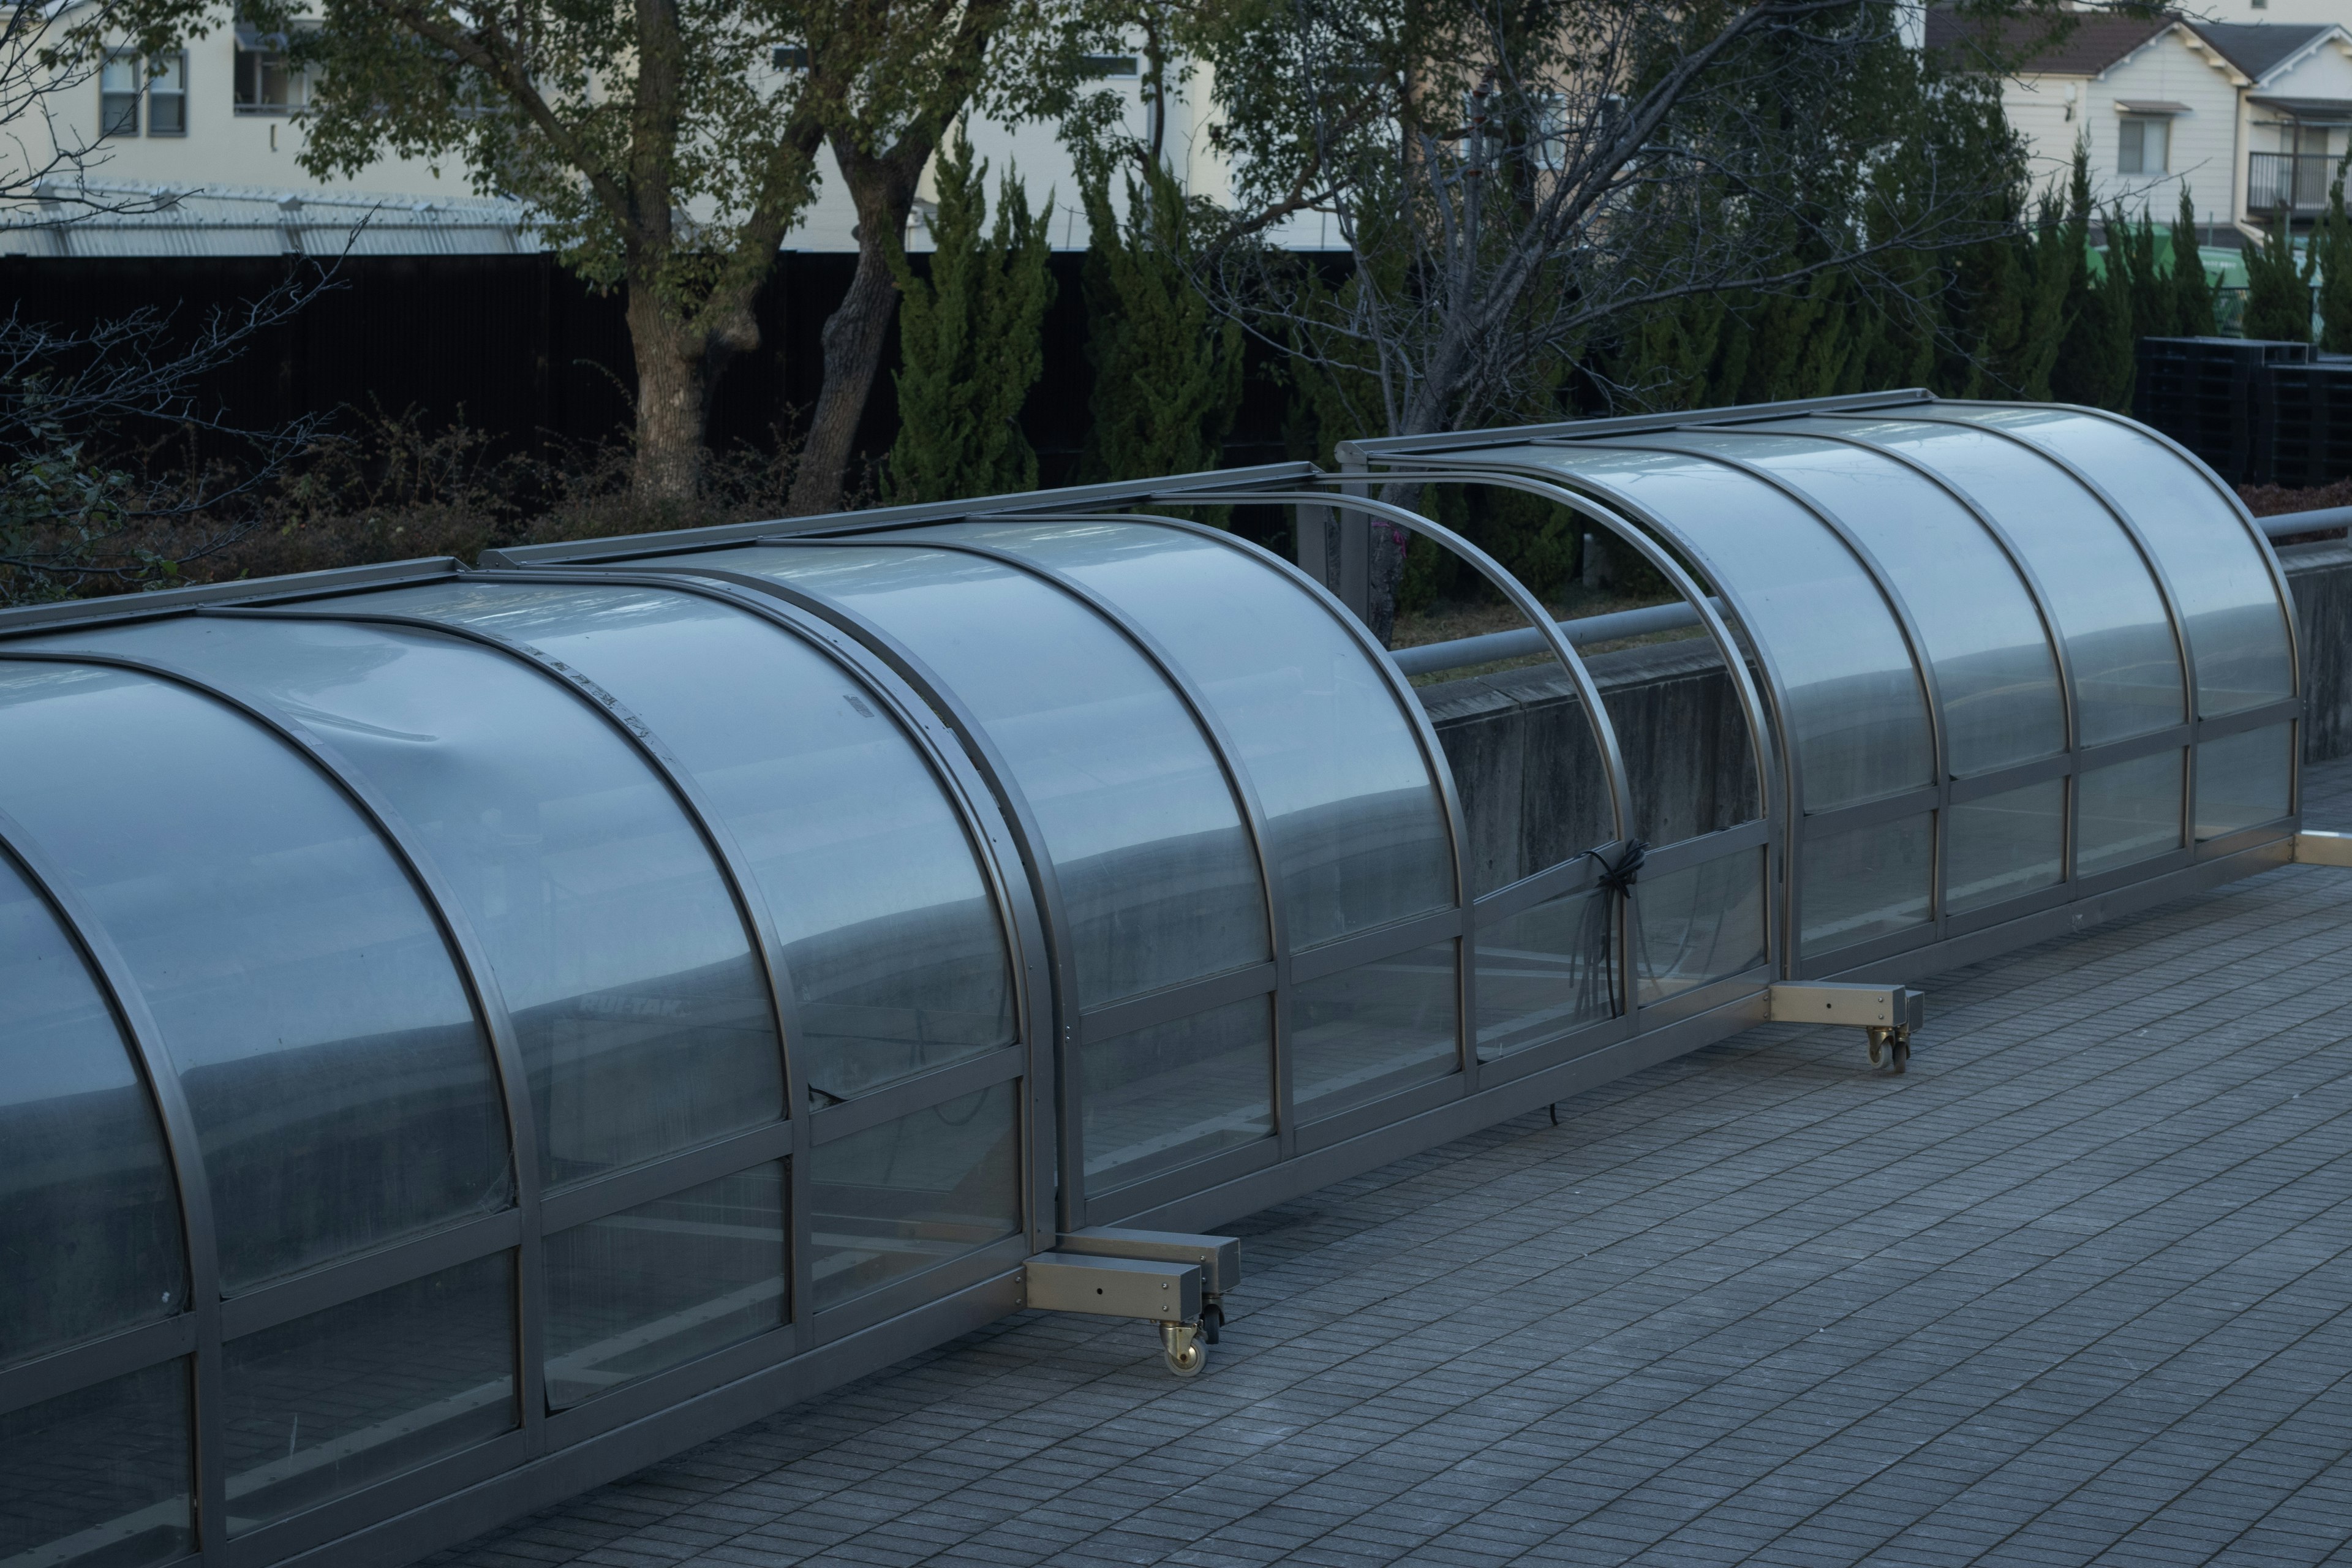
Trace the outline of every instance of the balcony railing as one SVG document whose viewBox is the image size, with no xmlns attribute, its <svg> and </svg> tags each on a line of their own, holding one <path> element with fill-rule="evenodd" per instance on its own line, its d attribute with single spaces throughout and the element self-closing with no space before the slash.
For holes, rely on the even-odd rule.
<svg viewBox="0 0 2352 1568">
<path fill-rule="evenodd" d="M 2315 212 L 2325 207 L 2338 158 L 2326 153 L 2250 153 L 2248 207 L 2251 212 Z"/>
</svg>

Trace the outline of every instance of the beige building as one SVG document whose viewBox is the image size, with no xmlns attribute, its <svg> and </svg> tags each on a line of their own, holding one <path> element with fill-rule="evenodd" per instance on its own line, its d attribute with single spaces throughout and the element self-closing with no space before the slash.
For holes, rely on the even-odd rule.
<svg viewBox="0 0 2352 1568">
<path fill-rule="evenodd" d="M 2281 216 L 2305 226 L 2321 210 L 2352 123 L 2352 0 L 2222 0 L 2225 20 L 2179 15 L 2152 19 L 2085 15 L 2069 37 L 2032 59 L 2005 84 L 2004 103 L 2011 121 L 2031 143 L 2037 182 L 2063 180 L 2077 142 L 2086 145 L 2097 198 L 2137 211 L 2145 203 L 2161 218 L 2174 212 L 2184 183 L 2209 233 L 2252 233 Z M 1970 38 L 1948 13 L 1929 14 L 1929 46 L 1966 52 Z"/>
</svg>

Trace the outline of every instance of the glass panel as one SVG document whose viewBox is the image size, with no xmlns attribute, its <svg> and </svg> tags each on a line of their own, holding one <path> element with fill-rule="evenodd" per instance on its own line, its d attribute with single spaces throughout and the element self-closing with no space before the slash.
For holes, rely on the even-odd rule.
<svg viewBox="0 0 2352 1568">
<path fill-rule="evenodd" d="M 2210 718 L 2292 696 L 2293 674 L 2286 616 L 2267 562 L 2238 510 L 2209 479 L 2167 445 L 2138 430 L 2110 420 L 2053 409 L 1962 407 L 1969 418 L 2023 435 L 2077 465 L 2126 510 L 2166 570 L 2195 652 L 2199 713 Z"/>
<path fill-rule="evenodd" d="M 0 1415 L 0 1563 L 43 1568 L 132 1568 L 172 1561 L 194 1550 L 192 1519 L 193 1449 L 187 1363 L 173 1361 Z"/>
<path fill-rule="evenodd" d="M 1801 942 L 1805 953 L 1820 953 L 1927 923 L 1929 916 L 1933 813 L 1809 839 L 1801 843 Z"/>
<path fill-rule="evenodd" d="M 2064 710 L 2058 670 L 2042 622 L 2018 572 L 1983 526 L 1944 489 L 1885 455 L 1813 438 L 1747 427 L 1737 433 L 1679 433 L 1674 442 L 1756 463 L 1801 490 L 1850 529 L 1876 559 L 1903 599 L 1934 667 L 1947 718 L 1949 770 L 1961 778 L 2064 751 Z"/>
<path fill-rule="evenodd" d="M 2080 702 L 2080 743 L 2088 746 L 2140 734 L 2184 721 L 2186 710 L 2177 643 L 2160 595 L 2141 557 L 2112 514 L 2062 468 L 2026 447 L 1979 430 L 1900 420 L 1840 421 L 1831 425 L 1836 431 L 1901 450 L 1942 475 L 1999 521 L 2043 588 L 2065 641 Z"/>
<path fill-rule="evenodd" d="M 2195 748 L 2197 838 L 2201 841 L 2283 818 L 2289 811 L 2292 785 L 2291 727 L 2283 724 L 2201 742 Z"/>
<path fill-rule="evenodd" d="M 204 696 L 143 676 L 79 665 L 0 665 L 0 802 L 35 834 L 119 947 L 153 1016 L 187 1100 L 209 1178 L 224 1289 L 232 1291 L 457 1219 L 499 1209 L 512 1201 L 504 1115 L 487 1045 L 440 930 L 374 830 L 318 771 L 265 731 Z"/>
<path fill-rule="evenodd" d="M 317 731 L 381 791 L 423 844 L 467 914 L 504 994 L 532 1086 L 546 1182 L 560 1186 L 777 1119 L 782 1112 L 782 1070 L 771 1002 L 738 910 L 705 843 L 658 775 L 578 698 L 515 658 L 436 633 L 351 624 L 193 617 L 77 636 L 77 642 L 166 657 L 226 686 L 262 693 Z"/>
<path fill-rule="evenodd" d="M 1076 600 L 1012 568 L 982 559 L 913 549 L 758 547 L 677 558 L 674 564 L 758 574 L 835 601 L 871 619 L 926 663 L 984 725 L 1035 815 L 1055 868 L 1072 932 L 1080 1005 L 1092 1006 L 1266 959 L 1269 948 L 1256 860 L 1230 788 L 1206 741 L 1181 701 L 1131 645 Z"/>
<path fill-rule="evenodd" d="M 1949 810 L 1946 859 L 1946 910 L 1956 913 L 1977 909 L 2058 883 L 2063 874 L 2065 780 L 2053 780 L 1953 805 Z"/>
<path fill-rule="evenodd" d="M 812 1263 L 814 1307 L 822 1310 L 971 1253 L 1020 1230 L 1022 1223 L 1018 1080 L 1010 1080 L 817 1147 L 812 1157 Z"/>
<path fill-rule="evenodd" d="M 782 1326 L 787 1321 L 785 1167 L 776 1161 L 549 1237 L 544 1245 L 548 1297 L 546 1389 L 550 1407 L 562 1408 Z"/>
<path fill-rule="evenodd" d="M 186 1273 L 176 1195 L 156 1114 L 110 1007 L 85 961 L 47 902 L 0 853 L 0 1366 L 176 1313 L 187 1306 Z"/>
<path fill-rule="evenodd" d="M 238 1534 L 494 1437 L 518 1426 L 513 1362 L 514 1301 L 512 1255 L 498 1253 L 226 1343 L 222 1359 L 228 1532 Z"/>
<path fill-rule="evenodd" d="M 1635 892 L 1639 917 L 1638 979 L 1640 1005 L 1650 1005 L 1701 985 L 1750 971 L 1768 961 L 1764 904 L 1764 852 L 1759 848 L 1740 852 L 1640 880 Z"/>
<path fill-rule="evenodd" d="M 1272 1134 L 1271 997 L 1260 996 L 1083 1046 L 1083 1132 L 1088 1192 L 1097 1194 Z"/>
<path fill-rule="evenodd" d="M 1286 891 L 1289 940 L 1300 949 L 1453 904 L 1453 873 L 1444 806 L 1408 721 L 1382 675 L 1329 614 L 1306 592 L 1232 546 L 1165 527 L 1137 522 L 965 524 L 936 531 L 1005 549 L 1069 575 L 1123 610 L 1194 682 L 1232 737 L 1266 816 L 1272 856 Z"/>
<path fill-rule="evenodd" d="M 1479 1018 L 1478 1052 L 1481 1059 L 1492 1059 L 1553 1040 L 1575 1028 L 1613 1016 L 1611 974 L 1614 896 L 1593 888 L 1551 900 L 1484 927 L 1477 933 L 1476 1001 Z"/>
<path fill-rule="evenodd" d="M 1422 1083 L 1445 1078 L 1457 1070 L 1458 984 L 1454 941 L 1447 940 L 1295 986 L 1289 994 L 1289 1041 L 1293 1099 L 1302 1119 L 1327 1117 Z"/>
<path fill-rule="evenodd" d="M 366 605 L 468 624 L 521 641 L 591 677 L 645 721 L 702 787 L 710 810 L 727 825 L 777 927 L 799 1012 L 803 1072 L 821 1100 L 847 1099 L 1013 1041 L 1010 963 L 996 909 L 962 824 L 925 761 L 870 693 L 825 656 L 773 625 L 706 599 L 653 589 L 476 583 L 436 584 L 367 596 Z"/>
<path fill-rule="evenodd" d="M 1454 775 L 1464 816 L 1472 894 L 1479 897 L 1565 861 L 1614 837 L 1601 754 L 1571 678 L 1554 661 L 1475 680 L 1421 689 L 1430 714 Z M 1709 792 L 1685 784 L 1670 792 L 1643 793 L 1636 782 L 1633 791 L 1637 806 L 1669 799 L 1681 803 Z M 1688 761 L 1680 748 L 1668 748 L 1676 763 Z M 1612 719 L 1626 703 L 1612 703 Z"/>
<path fill-rule="evenodd" d="M 2182 792 L 2182 756 L 2179 751 L 2167 751 L 2146 757 L 2086 772 L 2077 777 L 2078 818 L 2075 875 L 2081 879 L 2179 848 L 2181 845 Z"/>
<path fill-rule="evenodd" d="M 1542 447 L 1489 453 L 1488 459 L 1570 474 L 1655 515 L 1700 557 L 1720 589 L 1741 595 L 1751 635 L 1772 658 L 1788 693 L 1790 729 L 1801 763 L 1805 810 L 1817 811 L 1883 797 L 1935 782 L 1925 694 L 1901 631 L 1885 600 L 1842 541 L 1789 499 L 1750 475 L 1680 455 Z"/>
</svg>

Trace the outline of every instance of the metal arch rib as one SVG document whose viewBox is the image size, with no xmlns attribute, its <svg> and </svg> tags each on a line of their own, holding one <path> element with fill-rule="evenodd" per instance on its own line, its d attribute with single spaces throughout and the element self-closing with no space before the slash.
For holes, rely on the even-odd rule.
<svg viewBox="0 0 2352 1568">
<path fill-rule="evenodd" d="M 796 1008 L 772 914 L 755 880 L 751 878 L 732 833 L 703 797 L 699 786 L 641 720 L 582 674 L 523 644 L 481 629 L 405 614 L 320 606 L 314 608 L 226 608 L 204 610 L 202 615 L 283 621 L 318 621 L 390 626 L 437 634 L 486 647 L 533 669 L 596 714 L 665 782 L 689 822 L 695 826 L 730 891 L 762 967 L 779 1040 L 780 1068 L 789 1096 L 793 1053 L 790 1043 L 799 1038 Z"/>
<path fill-rule="evenodd" d="M 1969 514 L 2005 558 L 2025 589 L 2039 618 L 2060 679 L 2067 752 L 2081 751 L 2080 701 L 2073 663 L 2054 607 L 2039 575 L 2025 558 L 2007 528 L 1955 480 L 1909 453 L 1857 436 L 1808 426 L 1790 429 L 1790 433 L 1885 457 L 1937 487 Z M 1736 432 L 1744 427 L 1725 426 Z"/>
<path fill-rule="evenodd" d="M 1370 668 L 1385 686 L 1413 738 L 1444 818 L 1454 887 L 1457 952 L 1457 1065 L 1471 1093 L 1476 1090 L 1475 963 L 1469 961 L 1475 937 L 1474 892 L 1469 873 L 1466 825 L 1451 768 L 1425 710 L 1405 679 L 1366 627 L 1330 591 L 1294 563 L 1249 541 L 1207 524 L 1154 513 L 1078 513 L 1042 515 L 1033 521 L 1123 522 L 1161 527 L 1213 542 L 1254 562 L 1297 588 L 1328 615 L 1357 647 Z"/>
<path fill-rule="evenodd" d="M 1045 928 L 1048 962 L 1054 974 L 1053 1030 L 1057 1068 L 1064 1046 L 1075 1036 L 1077 999 L 1067 914 L 1055 869 L 1033 808 L 978 719 L 924 662 L 872 621 L 826 598 L 765 577 L 712 567 L 639 564 L 635 569 L 664 580 L 700 578 L 793 607 L 839 629 L 880 661 L 941 714 L 996 798 L 1014 836 Z M 1061 1120 L 1060 1200 L 1066 1211 L 1082 1174 L 1082 1125 L 1068 1121 L 1078 1110 L 1077 1089 L 1067 1071 L 1056 1072 L 1057 1113 Z M 1056 1217 L 1062 1229 L 1076 1228 L 1066 1211 Z M 583 563 L 583 576 L 596 566 Z"/>
<path fill-rule="evenodd" d="M 1610 792 L 1615 842 L 1624 842 L 1632 832 L 1630 788 L 1616 736 L 1589 671 L 1553 618 L 1518 579 L 1472 542 L 1430 519 L 1391 503 L 1332 492 L 1276 492 L 1241 490 L 1219 494 L 1219 501 L 1298 503 L 1324 505 L 1379 517 L 1430 538 L 1454 551 L 1486 578 L 1539 633 L 1575 686 L 1600 745 Z"/>
<path fill-rule="evenodd" d="M 885 536 L 869 539 L 854 536 L 824 540 L 770 539 L 761 543 L 793 548 L 860 548 L 934 549 L 990 561 L 1043 583 L 1074 599 L 1126 639 L 1175 692 L 1216 758 L 1250 840 L 1260 879 L 1275 976 L 1270 1032 L 1275 1058 L 1278 1142 L 1286 1158 L 1296 1145 L 1296 1123 L 1290 1113 L 1292 1069 L 1286 1040 L 1290 948 L 1286 900 L 1277 874 L 1266 814 L 1234 739 L 1202 691 L 1158 639 L 1099 594 L 1059 572 L 990 545 L 929 537 Z"/>
</svg>

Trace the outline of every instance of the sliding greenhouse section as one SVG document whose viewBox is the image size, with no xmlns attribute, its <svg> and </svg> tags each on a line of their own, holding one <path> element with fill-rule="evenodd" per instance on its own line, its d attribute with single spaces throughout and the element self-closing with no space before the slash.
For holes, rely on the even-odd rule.
<svg viewBox="0 0 2352 1568">
<path fill-rule="evenodd" d="M 583 543 L 20 610 L 0 616 L 0 1565 L 404 1562 L 1048 1298 L 1041 1259 L 1218 1224 L 1711 1042 L 1773 1016 L 1776 985 L 1904 980 L 2283 861 L 2293 853 L 2299 701 L 2291 607 L 2270 548 L 2227 489 L 2162 438 L 2108 415 L 1897 395 L 1348 446 L 1341 475 L 1302 464 Z M 1520 583 L 1429 511 L 1441 487 L 1517 489 L 1607 532 L 1678 600 L 1608 626 L 1678 628 L 1668 657 L 1718 695 L 1721 739 L 1696 788 L 1664 723 Z M 1447 720 L 1476 648 L 1385 650 L 1368 564 L 1409 535 L 1450 556 L 1539 662 L 1548 704 L 1502 740 Z M 1213 523 L 1236 507 L 1281 509 L 1298 548 L 1277 556 Z"/>
</svg>

